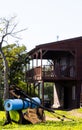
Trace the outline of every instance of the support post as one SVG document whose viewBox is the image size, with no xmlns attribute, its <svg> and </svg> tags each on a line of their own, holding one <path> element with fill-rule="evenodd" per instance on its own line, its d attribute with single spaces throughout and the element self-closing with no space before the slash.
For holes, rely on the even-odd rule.
<svg viewBox="0 0 82 130">
<path fill-rule="evenodd" d="M 60 107 L 59 98 L 58 99 L 57 87 L 54 82 L 53 91 L 53 103 L 52 108 L 56 108 Z"/>
</svg>

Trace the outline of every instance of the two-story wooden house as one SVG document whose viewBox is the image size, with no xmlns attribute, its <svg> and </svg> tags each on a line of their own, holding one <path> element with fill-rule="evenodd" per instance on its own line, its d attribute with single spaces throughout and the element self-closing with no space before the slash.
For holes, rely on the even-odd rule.
<svg viewBox="0 0 82 130">
<path fill-rule="evenodd" d="M 44 103 L 44 94 L 45 96 L 44 89 L 44 83 L 47 82 L 53 82 L 53 103 L 52 107 L 57 108 L 61 107 L 67 109 L 73 108 L 77 108 L 81 106 L 82 99 L 81 94 L 82 96 L 82 37 L 79 37 L 75 38 L 59 41 L 49 43 L 36 46 L 36 47 L 29 52 L 28 53 L 27 55 L 31 58 L 30 63 L 29 65 L 28 63 L 27 77 L 28 89 L 30 89 L 30 95 L 31 93 L 31 87 L 33 87 L 35 92 L 36 87 L 38 91 L 38 95 L 42 100 L 43 105 Z"/>
</svg>

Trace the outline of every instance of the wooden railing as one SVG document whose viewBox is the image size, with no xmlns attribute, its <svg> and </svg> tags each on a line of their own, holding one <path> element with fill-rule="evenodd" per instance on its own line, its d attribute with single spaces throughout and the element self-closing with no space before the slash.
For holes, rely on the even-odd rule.
<svg viewBox="0 0 82 130">
<path fill-rule="evenodd" d="M 41 66 L 38 67 L 34 68 L 27 71 L 27 80 L 41 80 L 41 69 L 42 71 Z"/>
<path fill-rule="evenodd" d="M 47 66 L 43 66 L 42 71 L 42 76 L 45 77 L 59 77 L 60 78 L 65 77 L 74 78 L 76 74 L 75 73 L 75 66 L 68 66 L 64 65 L 53 67 L 55 66 L 51 66 L 45 65 Z"/>
<path fill-rule="evenodd" d="M 32 69 L 27 72 L 27 79 L 34 80 L 41 80 L 41 78 L 50 78 L 55 77 L 59 78 L 66 77 L 71 78 L 75 78 L 75 67 L 73 66 L 65 66 L 67 65 L 58 66 L 54 67 L 53 65 L 44 65 L 44 67 L 43 65 L 41 69 L 41 66 L 37 67 Z"/>
</svg>

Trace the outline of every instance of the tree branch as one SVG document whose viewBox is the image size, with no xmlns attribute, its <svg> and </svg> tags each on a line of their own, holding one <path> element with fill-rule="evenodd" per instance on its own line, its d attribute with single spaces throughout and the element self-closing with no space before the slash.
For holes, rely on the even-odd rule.
<svg viewBox="0 0 82 130">
<path fill-rule="evenodd" d="M 13 35 L 14 33 L 14 35 L 23 31 L 27 30 L 27 27 L 26 29 L 22 29 L 18 31 L 12 33 Z"/>
</svg>

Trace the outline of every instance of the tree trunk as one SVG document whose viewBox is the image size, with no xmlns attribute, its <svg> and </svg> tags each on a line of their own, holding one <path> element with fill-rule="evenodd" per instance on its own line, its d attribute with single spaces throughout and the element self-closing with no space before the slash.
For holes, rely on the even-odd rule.
<svg viewBox="0 0 82 130">
<path fill-rule="evenodd" d="M 8 68 L 8 63 L 4 54 L 2 50 L 2 48 L 0 51 L 2 56 L 4 69 L 4 92 L 3 97 L 4 101 L 9 98 L 9 90 L 8 77 L 8 71 L 9 73 Z M 5 115 L 6 113 L 6 117 L 7 123 L 10 123 L 11 121 L 10 116 L 8 111 L 6 111 Z M 6 122 L 5 123 L 6 125 Z"/>
<path fill-rule="evenodd" d="M 8 77 L 8 71 L 9 73 L 8 68 L 8 64 L 5 56 L 2 50 L 1 51 L 2 58 L 3 60 L 4 72 L 4 92 L 3 99 L 5 100 L 9 98 L 9 90 Z"/>
</svg>

